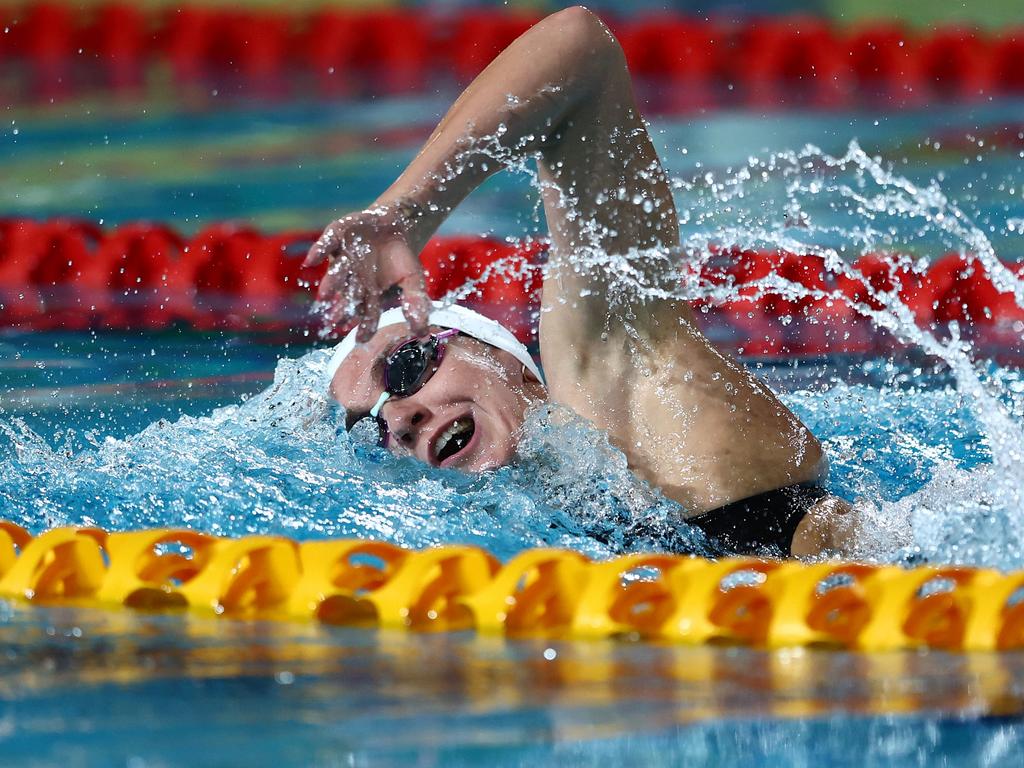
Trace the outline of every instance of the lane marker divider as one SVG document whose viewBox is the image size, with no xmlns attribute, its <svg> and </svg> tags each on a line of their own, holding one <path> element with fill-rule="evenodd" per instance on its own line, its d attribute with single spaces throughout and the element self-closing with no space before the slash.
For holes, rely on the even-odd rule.
<svg viewBox="0 0 1024 768">
<path fill-rule="evenodd" d="M 160 329 L 180 322 L 201 329 L 284 329 L 301 325 L 323 269 L 302 269 L 303 255 L 319 233 L 296 231 L 270 233 L 228 222 L 212 224 L 188 238 L 166 224 L 135 222 L 108 229 L 84 220 L 0 218 L 0 326 L 44 329 Z M 913 259 L 898 254 L 872 253 L 861 256 L 843 273 L 830 272 L 818 254 L 717 248 L 712 259 L 701 267 L 701 285 L 731 285 L 737 297 L 717 307 L 737 327 L 750 330 L 747 351 L 754 354 L 811 353 L 846 350 L 838 329 L 857 319 L 850 301 L 875 310 L 882 307 L 874 293 L 896 294 L 922 326 L 957 322 L 1001 332 L 1019 340 L 1024 333 L 1024 311 L 1010 291 L 999 291 L 980 260 L 971 254 L 946 253 L 919 272 Z M 484 237 L 452 236 L 430 240 L 421 255 L 430 295 L 437 299 L 472 283 L 468 298 L 514 331 L 524 342 L 534 340 L 547 243 L 538 240 L 510 243 Z M 787 333 L 764 334 L 764 328 L 801 316 L 819 321 L 798 339 L 784 338 Z M 1002 262 L 1015 280 L 1024 280 L 1024 262 Z M 780 277 L 799 290 L 795 293 L 765 284 Z"/>
<path fill-rule="evenodd" d="M 930 648 L 952 651 L 1004 651 L 1024 648 L 1024 571 L 1005 574 L 990 569 L 949 566 L 902 567 L 838 562 L 811 564 L 737 557 L 712 560 L 666 554 L 632 554 L 597 563 L 576 552 L 554 549 L 525 550 L 503 565 L 484 549 L 454 544 L 414 552 L 385 542 L 350 540 L 296 542 L 281 536 L 250 536 L 231 540 L 180 528 L 108 533 L 96 527 L 58 527 L 34 537 L 13 522 L 0 522 L 0 597 L 41 605 L 120 606 L 149 611 L 189 610 L 205 616 L 321 622 L 333 625 L 432 631 L 472 631 L 512 637 L 619 638 L 699 645 L 721 643 L 773 648 L 812 647 L 877 651 Z"/>
<path fill-rule="evenodd" d="M 536 13 L 495 9 L 468 9 L 425 15 L 420 8 L 282 10 L 207 7 L 192 5 L 147 9 L 117 0 L 85 8 L 46 0 L 0 9 L 0 62 L 9 62 L 22 81 L 22 98 L 47 101 L 98 88 L 136 92 L 163 66 L 179 86 L 223 83 L 225 97 L 236 90 L 272 97 L 313 90 L 331 98 L 361 93 L 404 93 L 422 91 L 441 75 L 453 72 L 462 82 L 471 79 L 513 40 L 542 18 Z M 741 104 L 760 107 L 789 106 L 832 108 L 852 103 L 874 102 L 892 106 L 925 105 L 942 99 L 967 101 L 1024 92 L 1024 26 L 989 32 L 960 25 L 918 31 L 889 22 L 845 26 L 807 15 L 773 16 L 737 23 L 665 12 L 609 16 L 606 20 L 619 39 L 634 75 L 678 87 L 652 97 L 655 108 L 702 109 Z"/>
</svg>

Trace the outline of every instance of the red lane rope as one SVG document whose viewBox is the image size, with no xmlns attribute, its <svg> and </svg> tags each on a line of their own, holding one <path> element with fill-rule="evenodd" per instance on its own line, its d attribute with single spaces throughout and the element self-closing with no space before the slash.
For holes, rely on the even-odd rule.
<svg viewBox="0 0 1024 768">
<path fill-rule="evenodd" d="M 0 8 L 0 62 L 23 74 L 23 97 L 49 99 L 67 96 L 80 87 L 138 88 L 154 64 L 163 63 L 180 85 L 224 78 L 272 95 L 311 84 L 329 96 L 354 90 L 408 92 L 425 88 L 433 74 L 452 73 L 466 81 L 540 16 L 502 10 L 470 9 L 430 15 L 417 8 L 376 10 L 324 9 L 306 12 L 185 6 L 168 9 L 142 9 L 128 2 L 109 2 L 85 8 L 40 0 L 13 8 Z M 892 103 L 917 104 L 940 98 L 973 100 L 991 95 L 1024 93 L 1024 26 L 990 32 L 960 26 L 914 31 L 891 22 L 841 27 L 810 16 L 766 17 L 735 23 L 665 12 L 607 19 L 621 41 L 633 74 L 680 87 L 667 90 L 668 108 L 709 107 L 719 103 L 765 105 L 784 103 L 829 107 L 880 96 Z"/>
<path fill-rule="evenodd" d="M 187 238 L 165 224 L 137 222 L 106 229 L 88 221 L 71 219 L 40 220 L 0 218 L 0 327 L 53 329 L 112 328 L 160 328 L 183 322 L 198 328 L 285 329 L 302 323 L 323 268 L 307 270 L 301 263 L 317 232 L 262 233 L 251 227 L 218 222 Z M 859 313 L 850 303 L 879 310 L 878 293 L 896 293 L 922 326 L 956 322 L 1003 332 L 1019 340 L 1024 334 L 1024 312 L 1011 292 L 1000 292 L 977 257 L 950 253 L 931 263 L 925 272 L 916 272 L 893 254 L 862 255 L 848 272 L 836 274 L 826 269 L 824 257 L 814 254 L 721 249 L 700 277 L 707 283 L 731 285 L 735 298 L 714 309 L 755 340 L 743 345 L 750 353 L 817 352 L 838 346 L 827 338 L 840 326 L 850 326 Z M 535 334 L 541 284 L 540 269 L 546 255 L 546 244 L 536 241 L 514 244 L 478 237 L 445 237 L 432 240 L 422 252 L 429 294 L 436 299 L 454 291 L 508 325 L 525 341 Z M 819 319 L 796 338 L 783 331 L 791 319 Z M 1024 262 L 1005 264 L 1020 279 L 1024 279 Z M 861 342 L 848 337 L 838 347 L 853 352 Z M 786 287 L 765 284 L 781 277 Z"/>
<path fill-rule="evenodd" d="M 38 220 L 12 218 L 0 220 L 0 327 L 51 328 L 159 328 L 182 322 L 201 328 L 285 328 L 304 316 L 323 270 L 302 267 L 305 253 L 320 232 L 262 233 L 250 227 L 228 223 L 214 223 L 188 238 L 163 223 L 134 222 L 106 230 L 88 221 L 70 219 Z M 422 252 L 429 292 L 434 299 L 464 288 L 465 299 L 492 307 L 492 313 L 527 340 L 533 332 L 531 318 L 539 302 L 539 265 L 546 249 L 542 243 L 510 244 L 485 238 L 451 237 L 433 239 Z"/>
</svg>

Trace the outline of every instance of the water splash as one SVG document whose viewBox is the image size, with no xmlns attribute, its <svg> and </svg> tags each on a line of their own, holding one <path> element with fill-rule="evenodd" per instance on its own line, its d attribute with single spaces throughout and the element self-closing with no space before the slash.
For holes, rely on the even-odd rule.
<svg viewBox="0 0 1024 768">
<path fill-rule="evenodd" d="M 937 180 L 921 187 L 902 177 L 852 142 L 843 157 L 832 157 L 813 146 L 749 160 L 747 166 L 719 181 L 709 172 L 697 181 L 682 184 L 697 200 L 697 226 L 683 240 L 683 251 L 693 258 L 689 271 L 681 274 L 690 296 L 721 304 L 736 299 L 735 285 L 716 286 L 701 278 L 701 266 L 718 257 L 711 245 L 728 245 L 744 249 L 764 248 L 821 255 L 829 275 L 859 279 L 852 265 L 854 258 L 883 250 L 897 255 L 893 268 L 922 274 L 927 267 L 927 245 L 936 243 L 979 260 L 999 291 L 1013 295 L 1018 306 L 1024 307 L 1024 285 L 997 257 L 985 233 L 944 194 Z M 924 489 L 896 502 L 882 490 L 872 498 L 860 496 L 864 522 L 857 553 L 866 558 L 895 559 L 918 557 L 1013 566 L 1024 562 L 1024 433 L 1020 389 L 1006 385 L 1010 375 L 979 359 L 957 323 L 932 330 L 920 327 L 898 293 L 869 290 L 869 300 L 856 302 L 839 290 L 812 290 L 775 274 L 745 284 L 753 299 L 776 292 L 788 299 L 822 299 L 849 306 L 877 330 L 941 363 L 953 377 L 954 391 L 975 421 L 992 466 L 967 473 L 953 464 L 932 466 L 933 478 Z M 782 218 L 770 203 L 772 186 L 780 181 L 784 189 Z M 923 463 L 928 463 L 929 444 L 906 447 Z M 822 200 L 828 201 L 828 220 L 817 223 Z M 725 210 L 735 223 L 720 222 Z"/>
<path fill-rule="evenodd" d="M 326 352 L 316 352 L 280 362 L 272 387 L 246 401 L 204 416 L 157 422 L 126 439 L 69 433 L 53 444 L 16 419 L 0 420 L 0 503 L 6 515 L 36 530 L 56 525 L 93 523 L 116 529 L 161 525 L 187 525 L 222 534 L 281 533 L 301 538 L 365 536 L 417 547 L 455 541 L 483 545 L 504 558 L 527 546 L 565 546 L 599 556 L 618 551 L 669 546 L 700 551 L 704 541 L 672 523 L 681 510 L 632 476 L 623 457 L 602 435 L 562 408 L 542 408 L 529 416 L 517 464 L 477 476 L 438 470 L 356 445 L 338 427 L 338 415 L 322 389 Z M 1024 429 L 1024 386 L 1020 373 L 983 360 L 958 326 L 923 330 L 895 292 L 872 292 L 872 302 L 856 302 L 835 289 L 811 289 L 774 274 L 743 285 L 749 300 L 771 293 L 796 301 L 807 298 L 845 303 L 903 350 L 879 374 L 877 360 L 854 361 L 844 376 L 835 365 L 819 367 L 813 381 L 771 380 L 786 401 L 823 440 L 833 461 L 833 489 L 858 501 L 864 517 L 858 555 L 879 560 L 951 560 L 1011 567 L 1024 565 Z M 997 259 L 985 233 L 932 182 L 921 186 L 901 177 L 855 144 L 837 158 L 812 147 L 750 159 L 743 168 L 672 181 L 679 194 L 683 236 L 679 252 L 617 255 L 590 248 L 576 267 L 606 273 L 622 303 L 674 296 L 719 305 L 738 299 L 738 286 L 708 279 L 704 267 L 722 260 L 722 246 L 820 253 L 831 276 L 854 276 L 851 264 L 859 255 L 883 250 L 897 254 L 896 267 L 920 272 L 938 248 L 970 252 L 984 265 L 996 285 L 1024 305 L 1024 286 Z M 636 266 L 642 259 L 656 260 L 658 272 L 673 279 L 650 283 Z M 469 295 L 474 285 L 465 285 L 450 300 Z M 476 283 L 504 268 L 498 263 Z M 535 172 L 519 164 L 541 186 Z"/>
<path fill-rule="evenodd" d="M 137 434 L 121 439 L 87 433 L 82 441 L 70 430 L 61 445 L 53 446 L 18 419 L 0 422 L 0 464 L 4 469 L 0 500 L 4 515 L 36 531 L 67 524 L 99 525 L 114 529 L 163 526 L 190 526 L 222 535 L 277 533 L 299 538 L 356 537 L 385 539 L 410 547 L 426 547 L 456 541 L 484 546 L 505 558 L 526 547 L 557 546 L 578 549 L 596 556 L 631 548 L 651 547 L 659 526 L 668 527 L 676 508 L 633 477 L 623 459 L 596 430 L 564 408 L 543 408 L 530 415 L 520 463 L 475 477 L 455 471 L 428 471 L 415 459 L 399 459 L 382 450 L 355 444 L 343 428 L 343 414 L 328 398 L 323 383 L 329 354 L 317 350 L 298 359 L 281 359 L 272 386 L 240 404 L 217 409 L 211 415 L 155 422 Z M 623 539 L 622 524 L 643 519 L 653 526 Z M 690 534 L 696 548 L 703 539 Z"/>
</svg>

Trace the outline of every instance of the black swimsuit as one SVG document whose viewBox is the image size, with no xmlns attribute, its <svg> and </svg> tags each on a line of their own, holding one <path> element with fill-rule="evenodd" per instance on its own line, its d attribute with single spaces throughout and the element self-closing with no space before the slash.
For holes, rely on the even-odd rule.
<svg viewBox="0 0 1024 768">
<path fill-rule="evenodd" d="M 746 498 L 686 519 L 686 523 L 701 529 L 722 554 L 755 555 L 777 552 L 790 557 L 793 536 L 800 522 L 812 506 L 830 494 L 814 482 L 787 486 Z"/>
<path fill-rule="evenodd" d="M 793 536 L 800 522 L 813 505 L 831 494 L 815 482 L 786 486 L 740 500 L 684 520 L 636 518 L 624 510 L 622 517 L 585 528 L 587 535 L 620 551 L 648 550 L 652 547 L 675 553 L 715 557 L 734 555 L 790 557 Z M 694 527 L 704 533 L 706 541 L 696 541 Z"/>
</svg>

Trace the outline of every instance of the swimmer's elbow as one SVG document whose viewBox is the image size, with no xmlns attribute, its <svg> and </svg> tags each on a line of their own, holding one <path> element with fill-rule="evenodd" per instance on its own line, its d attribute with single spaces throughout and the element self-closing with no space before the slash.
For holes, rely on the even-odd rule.
<svg viewBox="0 0 1024 768">
<path fill-rule="evenodd" d="M 624 64 L 624 55 L 618 41 L 598 16 L 584 6 L 578 5 L 570 7 L 551 15 L 547 20 L 552 26 L 557 36 L 558 47 L 591 72 L 599 71 L 603 65 L 612 66 Z"/>
<path fill-rule="evenodd" d="M 607 37 L 611 37 L 611 34 L 598 16 L 583 5 L 575 5 L 552 14 L 547 18 L 547 23 L 557 26 L 560 34 L 567 40 L 579 40 L 599 44 Z"/>
<path fill-rule="evenodd" d="M 819 440 L 804 426 L 805 433 L 801 452 L 802 458 L 796 480 L 798 482 L 807 482 L 824 483 L 827 479 L 829 471 L 829 460 Z"/>
</svg>

